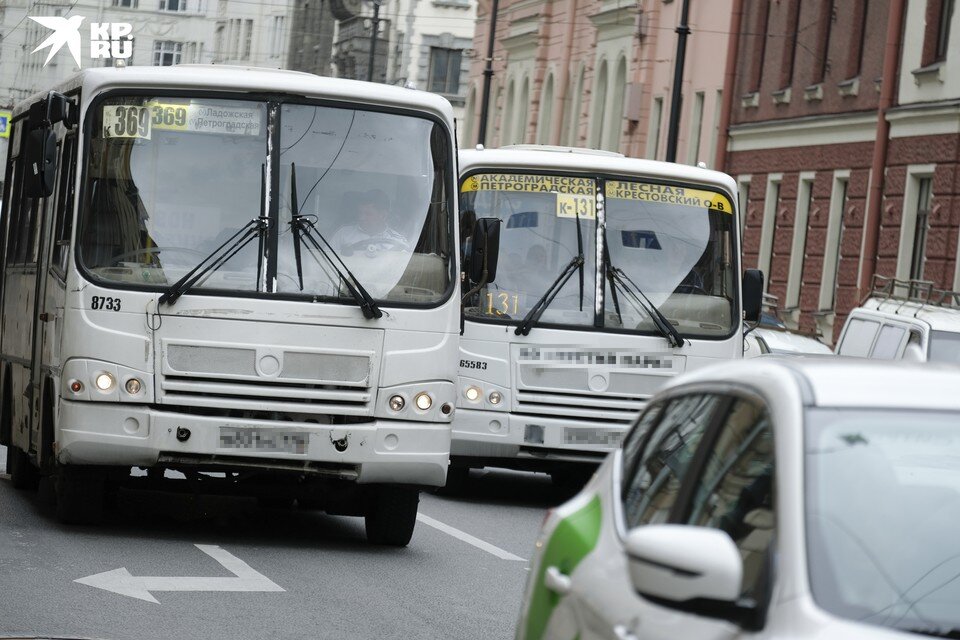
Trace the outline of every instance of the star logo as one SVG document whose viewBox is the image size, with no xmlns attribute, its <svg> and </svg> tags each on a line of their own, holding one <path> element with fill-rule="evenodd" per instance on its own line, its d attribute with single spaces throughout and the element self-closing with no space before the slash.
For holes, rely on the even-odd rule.
<svg viewBox="0 0 960 640">
<path fill-rule="evenodd" d="M 34 53 L 49 46 L 50 50 L 43 65 L 45 67 L 56 53 L 66 44 L 78 67 L 81 67 L 80 54 L 81 37 L 79 29 L 84 17 L 80 16 L 72 16 L 69 18 L 49 16 L 45 17 L 28 17 L 32 20 L 55 31 L 50 35 L 31 52 Z"/>
</svg>

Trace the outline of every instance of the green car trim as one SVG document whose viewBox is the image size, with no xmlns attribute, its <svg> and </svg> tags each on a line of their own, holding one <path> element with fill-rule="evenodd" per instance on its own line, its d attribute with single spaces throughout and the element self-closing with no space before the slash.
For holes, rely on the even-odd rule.
<svg viewBox="0 0 960 640">
<path fill-rule="evenodd" d="M 581 561 L 585 557 L 595 548 L 600 535 L 602 508 L 599 496 L 594 496 L 585 506 L 559 522 L 547 543 L 541 558 L 535 584 L 531 596 L 524 637 L 528 640 L 541 640 L 553 610 L 557 607 L 562 597 L 545 587 L 545 572 L 548 567 L 555 566 L 565 575 L 570 575 Z"/>
</svg>

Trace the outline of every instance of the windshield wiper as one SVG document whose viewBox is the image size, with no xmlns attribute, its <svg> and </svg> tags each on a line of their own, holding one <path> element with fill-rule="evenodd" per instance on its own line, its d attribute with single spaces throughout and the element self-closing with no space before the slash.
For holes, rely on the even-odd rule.
<svg viewBox="0 0 960 640">
<path fill-rule="evenodd" d="M 167 289 L 159 298 L 159 304 L 174 304 L 182 294 L 186 293 L 208 274 L 220 268 L 236 255 L 256 237 L 260 237 L 261 249 L 261 256 L 264 235 L 268 227 L 268 219 L 263 209 L 263 190 L 264 186 L 262 165 L 261 198 L 261 211 L 259 216 L 249 221 L 181 278 Z M 258 255 L 258 272 L 257 281 L 259 286 L 261 275 L 261 261 Z"/>
<path fill-rule="evenodd" d="M 299 206 L 297 193 L 295 164 L 291 162 L 291 226 L 293 233 L 294 252 L 299 286 L 303 291 L 302 248 L 301 244 L 305 241 L 321 254 L 347 288 L 367 319 L 381 318 L 383 314 L 376 302 L 351 271 L 323 235 L 316 228 L 315 223 L 299 213 Z M 319 237 L 326 249 L 318 241 Z M 319 264 L 315 254 L 311 254 Z"/>
<path fill-rule="evenodd" d="M 954 629 L 946 629 L 942 630 L 934 628 L 904 628 L 894 627 L 895 629 L 917 634 L 935 637 L 956 639 L 960 638 L 960 628 Z"/>
<path fill-rule="evenodd" d="M 578 253 L 564 268 L 558 277 L 530 309 L 515 330 L 516 335 L 528 335 L 532 328 L 565 285 L 575 270 L 579 270 L 579 308 L 582 312 L 584 284 L 584 256 L 582 232 L 581 230 L 579 212 L 575 211 L 577 233 Z"/>
<path fill-rule="evenodd" d="M 649 299 L 638 285 L 621 269 L 614 266 L 610 258 L 606 243 L 606 237 L 604 237 L 604 256 L 605 274 L 611 285 L 611 296 L 614 302 L 615 309 L 622 326 L 622 317 L 617 292 L 618 285 L 628 299 L 638 308 L 644 311 L 649 317 L 663 337 L 669 342 L 672 347 L 681 347 L 684 342 L 684 338 L 654 304 Z"/>
</svg>

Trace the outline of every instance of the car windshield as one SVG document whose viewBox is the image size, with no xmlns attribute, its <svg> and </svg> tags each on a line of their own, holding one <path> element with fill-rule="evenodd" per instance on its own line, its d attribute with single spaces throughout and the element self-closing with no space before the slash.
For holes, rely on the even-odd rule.
<svg viewBox="0 0 960 640">
<path fill-rule="evenodd" d="M 960 363 L 960 333 L 956 332 L 935 330 L 930 332 L 929 343 L 929 353 L 928 360 L 932 362 L 939 362 Z"/>
<path fill-rule="evenodd" d="M 955 412 L 915 411 L 866 411 L 858 409 L 812 409 L 807 413 L 806 474 L 806 508 L 809 575 L 814 598 L 820 607 L 836 616 L 882 626 L 928 633 L 960 629 L 960 539 L 956 534 L 956 523 L 960 521 L 960 433 L 956 430 L 960 415 Z"/>
<path fill-rule="evenodd" d="M 375 299 L 422 304 L 440 301 L 449 288 L 451 252 L 447 195 L 451 167 L 448 138 L 441 127 L 428 119 L 399 114 L 300 104 L 171 97 L 138 97 L 111 97 L 96 110 L 87 160 L 85 199 L 78 232 L 78 257 L 85 271 L 101 283 L 161 287 L 177 281 L 262 212 L 272 219 L 261 242 L 256 237 L 197 284 L 194 289 L 303 294 L 316 299 L 352 299 L 339 274 L 313 245 L 303 242 L 299 270 L 293 244 L 290 167 L 296 166 L 299 212 L 312 232 L 328 242 Z M 263 268 L 271 277 L 257 278 Z M 273 172 L 279 155 L 279 173 Z"/>
</svg>

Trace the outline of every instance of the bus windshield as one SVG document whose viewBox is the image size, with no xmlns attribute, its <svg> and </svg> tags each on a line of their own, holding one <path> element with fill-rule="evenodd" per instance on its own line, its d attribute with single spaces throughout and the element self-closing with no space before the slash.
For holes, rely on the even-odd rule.
<svg viewBox="0 0 960 640">
<path fill-rule="evenodd" d="M 448 137 L 441 126 L 427 119 L 400 114 L 301 104 L 181 97 L 111 97 L 96 108 L 87 158 L 84 204 L 78 231 L 78 257 L 81 268 L 100 283 L 161 288 L 178 280 L 261 213 L 270 219 L 261 237 L 254 238 L 195 285 L 192 290 L 249 291 L 309 296 L 313 299 L 352 300 L 341 278 L 315 246 L 303 244 L 298 266 L 294 251 L 291 167 L 295 165 L 298 191 L 297 211 L 320 239 L 327 254 L 337 253 L 373 297 L 379 300 L 419 304 L 439 302 L 449 289 L 451 249 L 447 191 L 451 165 Z"/>
<path fill-rule="evenodd" d="M 467 314 L 502 320 L 519 320 L 525 316 L 579 252 L 577 226 L 579 221 L 585 261 L 584 269 L 585 283 L 581 307 L 579 275 L 575 274 L 563 286 L 541 318 L 542 323 L 592 326 L 594 321 L 596 228 L 595 221 L 596 186 L 594 179 L 536 175 L 504 174 L 478 174 L 466 179 L 461 188 L 461 209 L 475 211 L 477 217 L 499 217 L 502 221 L 497 278 L 465 306 Z"/>
<path fill-rule="evenodd" d="M 543 315 L 539 324 L 578 327 L 603 327 L 611 330 L 655 334 L 660 332 L 637 291 L 641 291 L 683 337 L 726 337 L 733 331 L 735 294 L 733 240 L 734 212 L 727 196 L 701 187 L 675 186 L 640 180 L 600 180 L 582 177 L 511 173 L 479 173 L 468 176 L 461 184 L 461 211 L 473 210 L 477 217 L 498 217 L 502 221 L 497 278 L 465 302 L 465 314 L 476 319 L 514 323 L 521 320 L 579 252 L 577 226 L 579 222 L 585 264 L 582 308 L 578 273 L 569 278 Z M 597 211 L 598 189 L 603 189 L 605 232 L 600 239 Z M 607 255 L 598 273 L 596 260 L 598 239 L 606 248 Z M 597 291 L 604 290 L 603 313 L 596 313 Z M 617 290 L 611 290 L 609 271 L 616 270 L 619 276 Z"/>
<path fill-rule="evenodd" d="M 624 272 L 629 281 L 637 286 L 683 336 L 725 336 L 731 332 L 734 313 L 733 209 L 727 197 L 713 191 L 642 181 L 610 181 L 605 184 L 606 245 L 610 263 Z M 608 279 L 606 287 L 604 326 L 652 332 L 655 325 L 649 314 L 630 301 L 630 296 L 619 291 L 615 299 Z"/>
</svg>

